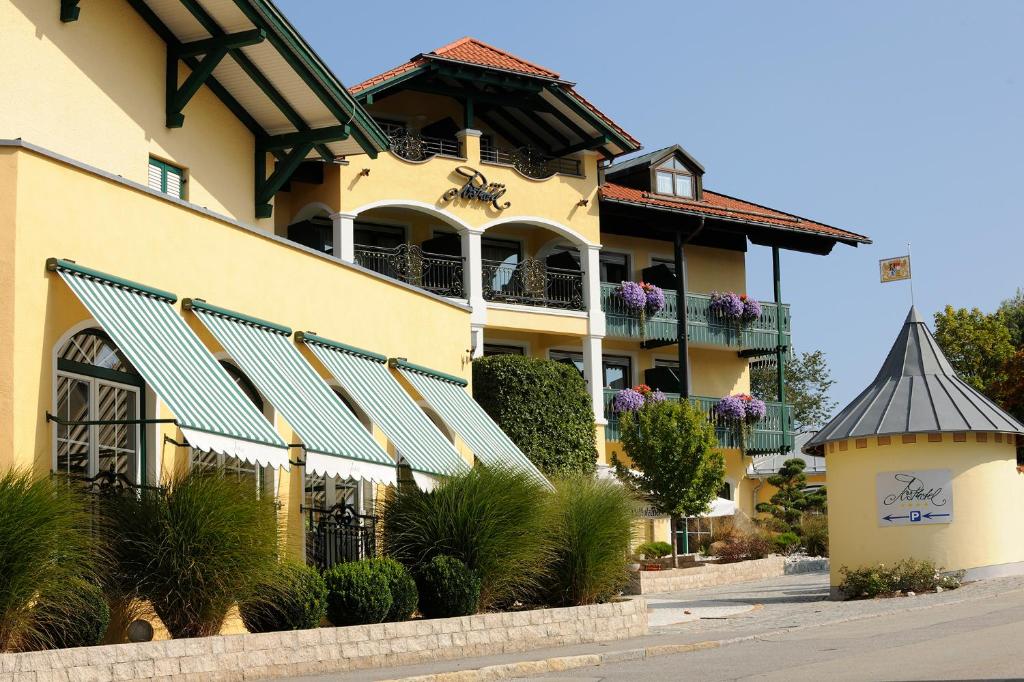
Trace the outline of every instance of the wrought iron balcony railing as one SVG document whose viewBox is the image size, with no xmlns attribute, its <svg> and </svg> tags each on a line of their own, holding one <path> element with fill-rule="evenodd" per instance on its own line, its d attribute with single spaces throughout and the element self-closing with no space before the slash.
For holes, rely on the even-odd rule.
<svg viewBox="0 0 1024 682">
<path fill-rule="evenodd" d="M 523 305 L 574 310 L 584 310 L 583 283 L 582 271 L 549 267 L 541 259 L 526 259 L 516 263 L 488 260 L 482 260 L 483 297 L 487 300 Z"/>
<path fill-rule="evenodd" d="M 458 298 L 464 298 L 463 260 L 462 256 L 454 256 L 424 252 L 418 245 L 402 244 L 393 248 L 384 248 L 357 244 L 354 249 L 355 261 L 361 266 L 383 275 L 432 292 L 442 296 Z"/>
<path fill-rule="evenodd" d="M 777 402 L 766 401 L 766 416 L 753 425 L 747 445 L 747 453 L 751 455 L 771 454 L 791 450 L 793 446 L 793 435 L 790 424 L 790 406 Z M 690 400 L 715 424 L 719 446 L 725 448 L 740 448 L 740 435 L 736 425 L 713 416 L 714 408 L 719 400 L 715 398 L 691 396 Z M 608 422 L 605 428 L 606 440 L 621 440 L 621 435 L 618 414 L 614 411 L 613 402 L 616 391 L 605 389 L 605 416 Z M 679 400 L 679 393 L 665 393 L 667 400 Z"/>
<path fill-rule="evenodd" d="M 688 293 L 686 314 L 688 338 L 690 342 L 734 347 L 742 350 L 755 349 L 774 349 L 777 345 L 777 320 L 781 313 L 783 324 L 783 345 L 790 348 L 790 308 L 788 304 L 779 305 L 769 302 L 761 302 L 762 313 L 758 319 L 748 323 L 738 323 L 714 314 L 710 309 L 711 297 L 705 294 Z M 651 341 L 674 343 L 677 338 L 677 294 L 673 291 L 665 290 L 666 305 L 662 310 L 646 319 L 646 329 L 642 329 L 640 317 L 626 307 L 616 292 L 617 284 L 601 283 L 602 310 L 606 313 L 607 333 L 608 337 L 631 338 L 645 338 Z"/>
<path fill-rule="evenodd" d="M 350 505 L 339 504 L 329 509 L 302 507 L 302 511 L 307 514 L 306 525 L 306 563 L 321 570 L 325 570 L 336 564 L 376 557 L 376 516 L 360 514 Z"/>
<path fill-rule="evenodd" d="M 555 174 L 562 174 L 578 176 L 582 176 L 582 168 L 580 160 L 566 157 L 547 157 L 531 147 L 523 147 L 515 149 L 504 149 L 491 146 L 481 146 L 481 161 L 489 163 L 511 166 L 527 177 L 538 179 L 545 179 Z"/>
<path fill-rule="evenodd" d="M 453 138 L 445 138 L 422 135 L 395 124 L 383 123 L 382 127 L 390 139 L 390 150 L 401 158 L 411 161 L 422 161 L 437 156 L 443 156 L 461 158 L 461 146 L 458 140 Z"/>
</svg>

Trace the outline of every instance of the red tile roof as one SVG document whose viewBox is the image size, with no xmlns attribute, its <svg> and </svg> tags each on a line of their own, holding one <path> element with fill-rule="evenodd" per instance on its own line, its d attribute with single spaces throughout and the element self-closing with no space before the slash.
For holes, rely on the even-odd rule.
<svg viewBox="0 0 1024 682">
<path fill-rule="evenodd" d="M 560 80 L 560 74 L 494 47 L 472 37 L 465 37 L 430 52 L 418 55 L 407 62 L 349 88 L 351 93 L 355 94 L 418 68 L 433 57 L 521 74 L 555 80 Z M 571 84 L 563 82 L 562 87 L 569 93 L 574 96 L 596 116 L 610 126 L 621 136 L 637 149 L 641 147 L 640 142 L 633 137 L 574 89 Z"/>
<path fill-rule="evenodd" d="M 700 201 L 661 198 L 647 191 L 606 182 L 601 188 L 601 198 L 607 200 L 662 208 L 711 217 L 751 222 L 832 237 L 840 240 L 867 243 L 871 241 L 868 237 L 838 228 L 725 195 L 705 190 Z"/>
</svg>

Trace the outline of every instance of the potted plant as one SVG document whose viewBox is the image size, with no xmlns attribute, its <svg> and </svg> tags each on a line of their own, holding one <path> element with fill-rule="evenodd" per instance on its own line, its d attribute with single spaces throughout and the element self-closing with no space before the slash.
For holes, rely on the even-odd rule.
<svg viewBox="0 0 1024 682">
<path fill-rule="evenodd" d="M 666 302 L 664 291 L 658 286 L 643 282 L 622 281 L 615 291 L 626 309 L 639 317 L 642 340 L 646 340 L 646 321 L 648 317 L 656 314 L 664 309 Z"/>
<path fill-rule="evenodd" d="M 717 420 L 736 430 L 742 454 L 746 454 L 753 425 L 765 417 L 767 409 L 763 401 L 748 394 L 733 394 L 720 399 L 713 409 L 713 413 Z"/>
<path fill-rule="evenodd" d="M 737 294 L 733 292 L 721 292 L 713 291 L 710 296 L 709 311 L 715 316 L 727 322 L 737 325 L 748 324 L 760 318 L 762 311 L 760 303 L 744 294 Z"/>
<path fill-rule="evenodd" d="M 641 384 L 634 387 L 620 390 L 615 394 L 612 404 L 613 411 L 617 413 L 637 411 L 649 403 L 664 401 L 666 398 L 665 394 L 659 390 L 653 390 L 645 384 Z"/>
</svg>

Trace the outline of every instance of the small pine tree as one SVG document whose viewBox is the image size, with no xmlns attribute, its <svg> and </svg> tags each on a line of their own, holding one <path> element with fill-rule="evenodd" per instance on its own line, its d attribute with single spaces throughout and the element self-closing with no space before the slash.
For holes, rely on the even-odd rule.
<svg viewBox="0 0 1024 682">
<path fill-rule="evenodd" d="M 778 489 L 768 503 L 759 503 L 756 507 L 757 512 L 768 513 L 789 525 L 799 535 L 801 518 L 805 512 L 826 512 L 826 492 L 824 487 L 807 492 L 807 477 L 803 472 L 807 463 L 801 458 L 792 458 L 785 461 L 777 474 L 770 476 L 766 481 Z"/>
</svg>

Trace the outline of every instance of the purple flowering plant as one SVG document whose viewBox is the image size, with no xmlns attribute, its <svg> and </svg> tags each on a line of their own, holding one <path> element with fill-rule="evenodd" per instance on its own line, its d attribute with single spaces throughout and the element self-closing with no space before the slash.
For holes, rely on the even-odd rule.
<svg viewBox="0 0 1024 682">
<path fill-rule="evenodd" d="M 716 416 L 722 419 L 739 423 L 753 424 L 763 418 L 766 413 L 766 406 L 763 401 L 748 394 L 733 394 L 720 399 L 714 409 Z"/>
<path fill-rule="evenodd" d="M 646 296 L 646 314 L 653 315 L 664 309 L 666 302 L 664 291 L 659 287 L 653 284 L 641 283 L 641 287 L 645 290 Z"/>
<path fill-rule="evenodd" d="M 645 384 L 641 384 L 632 388 L 623 389 L 617 392 L 613 400 L 613 410 L 618 413 L 636 411 L 651 403 L 664 402 L 666 398 L 665 394 L 659 390 L 653 390 Z"/>
<path fill-rule="evenodd" d="M 762 313 L 762 306 L 757 300 L 750 298 L 745 294 L 737 294 L 733 292 L 716 292 L 711 292 L 709 309 L 712 314 L 735 322 L 751 322 L 759 319 Z"/>
<path fill-rule="evenodd" d="M 639 312 L 645 310 L 647 303 L 647 295 L 640 283 L 624 281 L 615 289 L 626 308 Z"/>
<path fill-rule="evenodd" d="M 760 302 L 752 298 L 745 298 L 743 301 L 743 306 L 742 321 L 751 322 L 759 319 L 762 313 L 762 308 Z"/>
</svg>

